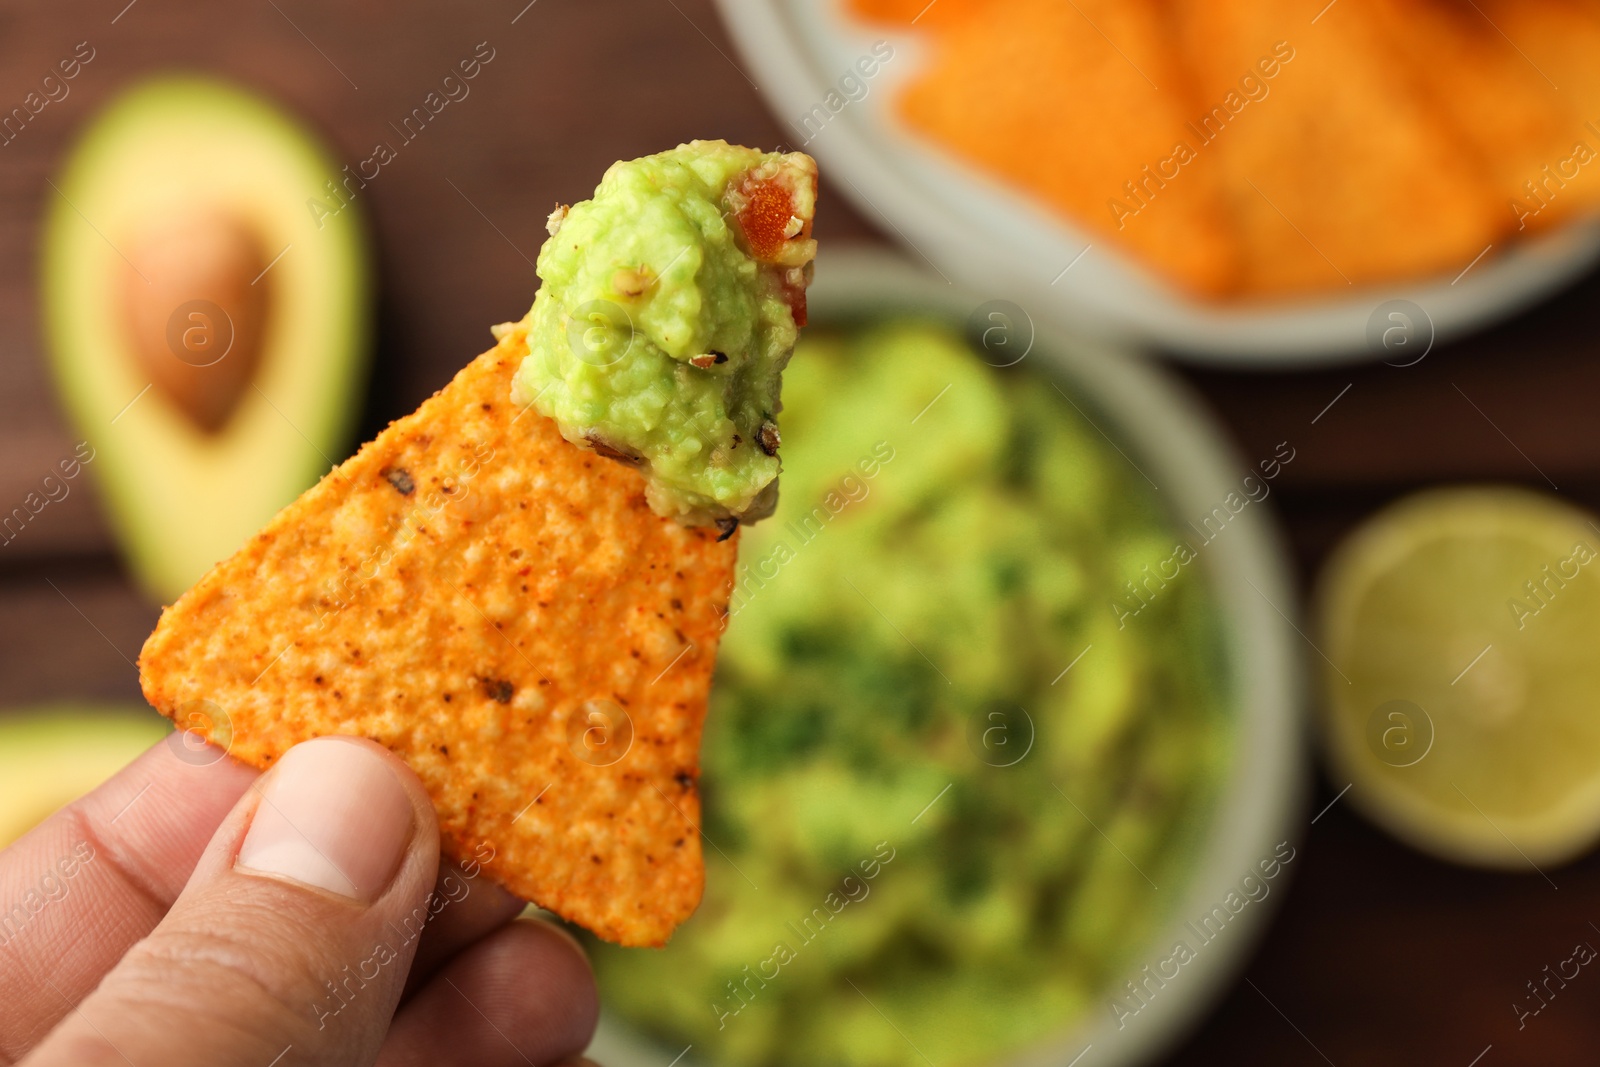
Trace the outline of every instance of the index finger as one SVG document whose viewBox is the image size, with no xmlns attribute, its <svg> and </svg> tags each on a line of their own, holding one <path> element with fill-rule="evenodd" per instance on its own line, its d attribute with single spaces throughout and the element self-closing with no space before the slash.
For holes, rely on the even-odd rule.
<svg viewBox="0 0 1600 1067">
<path fill-rule="evenodd" d="M 195 750 L 177 733 L 152 747 L 98 789 L 54 814 L 0 854 L 0 1062 L 16 1061 L 85 997 L 131 946 L 152 931 L 183 888 L 215 830 L 259 773 L 216 749 Z"/>
</svg>

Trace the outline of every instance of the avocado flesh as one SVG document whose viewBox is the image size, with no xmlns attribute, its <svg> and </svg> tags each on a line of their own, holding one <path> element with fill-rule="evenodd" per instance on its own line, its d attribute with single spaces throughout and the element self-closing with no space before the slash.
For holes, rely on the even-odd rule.
<svg viewBox="0 0 1600 1067">
<path fill-rule="evenodd" d="M 0 849 L 14 841 L 60 807 L 99 786 L 146 749 L 171 732 L 170 724 L 147 708 L 62 705 L 0 714 Z"/>
<path fill-rule="evenodd" d="M 43 321 L 54 374 L 77 433 L 94 448 L 93 468 L 113 526 L 135 577 L 151 596 L 169 603 L 341 458 L 359 406 L 370 342 L 370 269 L 360 204 L 349 200 L 340 167 L 309 133 L 274 105 L 227 83 L 201 77 L 167 76 L 140 83 L 112 103 L 84 134 L 48 196 L 42 246 Z M 140 251 L 153 225 L 181 226 L 195 216 L 227 217 L 247 229 L 268 265 L 250 288 L 268 287 L 252 353 L 237 352 L 199 373 L 237 374 L 236 354 L 254 359 L 253 373 L 227 386 L 233 394 L 222 412 L 197 420 L 151 370 L 149 342 L 142 345 L 127 304 L 138 296 Z M 168 288 L 150 299 L 172 302 L 178 291 Z M 181 304 L 169 313 L 186 321 Z"/>
</svg>

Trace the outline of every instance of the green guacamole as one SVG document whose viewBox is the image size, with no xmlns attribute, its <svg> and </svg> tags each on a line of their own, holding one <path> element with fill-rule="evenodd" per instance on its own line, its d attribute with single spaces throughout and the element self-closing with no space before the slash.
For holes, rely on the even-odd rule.
<svg viewBox="0 0 1600 1067">
<path fill-rule="evenodd" d="M 695 141 L 658 154 L 612 165 L 591 199 L 555 211 L 536 267 L 542 284 L 529 314 L 529 352 L 517 375 L 513 398 L 556 420 L 567 440 L 639 467 L 646 474 L 648 499 L 656 512 L 696 525 L 761 518 L 775 506 L 779 468 L 777 415 L 781 377 L 804 319 L 804 293 L 816 247 L 809 232 L 816 198 L 816 165 L 804 154 L 766 153 L 717 141 Z"/>
<path fill-rule="evenodd" d="M 1198 567 L 1190 569 L 1122 627 L 1112 606 L 1142 564 L 1171 550 L 1175 528 L 1145 481 L 1045 378 L 1022 367 L 996 372 L 972 356 L 963 338 L 939 325 L 899 320 L 844 334 L 810 334 L 787 380 L 785 494 L 774 519 L 747 534 L 703 748 L 707 889 L 703 905 L 662 952 L 595 947 L 595 962 L 606 1001 L 625 1019 L 707 1064 L 890 1067 L 991 1063 L 1099 1011 L 1163 920 L 1194 857 L 1228 753 L 1227 684 L 1219 627 Z"/>
</svg>

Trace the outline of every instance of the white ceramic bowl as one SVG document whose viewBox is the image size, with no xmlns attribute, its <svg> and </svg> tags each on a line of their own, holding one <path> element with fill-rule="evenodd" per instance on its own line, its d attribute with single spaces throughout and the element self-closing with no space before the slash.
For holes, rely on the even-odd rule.
<svg viewBox="0 0 1600 1067">
<path fill-rule="evenodd" d="M 1437 340 L 1456 336 L 1521 309 L 1600 259 L 1600 218 L 1501 249 L 1460 274 L 1359 290 L 1267 307 L 1211 305 L 1188 298 L 1088 233 L 909 134 L 890 113 L 896 86 L 914 72 L 922 52 L 916 28 L 866 27 L 847 19 L 838 0 L 718 0 L 748 71 L 798 146 L 817 156 L 834 187 L 946 277 L 1052 317 L 1072 329 L 1126 344 L 1156 344 L 1197 362 L 1253 365 L 1310 365 L 1395 355 L 1369 342 L 1369 322 L 1382 304 L 1401 298 L 1421 308 Z M 878 40 L 888 40 L 895 54 L 866 84 L 866 96 L 847 104 L 820 129 L 800 122 Z M 1092 243 L 1093 250 L 1062 274 Z M 1419 332 L 1430 327 L 1413 313 Z"/>
<path fill-rule="evenodd" d="M 1277 845 L 1297 838 L 1308 773 L 1302 730 L 1301 641 L 1288 621 L 1296 615 L 1284 551 L 1272 516 L 1263 504 L 1249 504 L 1198 555 L 1226 629 L 1226 646 L 1235 697 L 1233 767 L 1221 790 L 1188 885 L 1170 888 L 1176 895 L 1171 920 L 1129 967 L 1126 979 L 1137 979 L 1139 966 L 1166 958 L 1176 940 L 1197 941 L 1184 923 L 1197 922 L 1273 854 Z M 1026 355 L 1057 380 L 1157 487 L 1177 524 L 1207 515 L 1255 468 L 1232 453 L 1209 416 L 1173 376 L 1139 358 L 1036 325 Z M 1132 1018 L 1119 1027 L 1107 994 L 1085 1017 L 1065 1023 L 1061 1039 L 1007 1063 L 1005 1067 L 1062 1067 L 1091 1044 L 1094 1052 L 1081 1067 L 1120 1067 L 1147 1062 L 1181 1036 L 1228 988 L 1296 868 L 1291 861 L 1261 901 L 1247 906 Z M 907 312 L 964 324 L 982 301 L 884 251 L 824 251 L 809 295 L 811 321 L 816 325 Z M 663 1067 L 684 1050 L 661 1048 L 639 1038 L 608 1012 L 589 1054 L 608 1067 Z M 708 1067 L 690 1051 L 675 1067 Z M 1023 323 L 1017 341 L 1029 341 Z"/>
</svg>

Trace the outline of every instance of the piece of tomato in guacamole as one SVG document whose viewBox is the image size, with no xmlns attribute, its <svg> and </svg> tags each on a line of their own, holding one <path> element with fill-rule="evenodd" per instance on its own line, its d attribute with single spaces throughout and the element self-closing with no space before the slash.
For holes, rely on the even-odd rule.
<svg viewBox="0 0 1600 1067">
<path fill-rule="evenodd" d="M 805 294 L 817 246 L 810 234 L 818 186 L 815 161 L 805 154 L 766 152 L 717 141 L 698 141 L 609 167 L 592 199 L 554 210 L 536 268 L 542 284 L 529 314 L 528 354 L 516 375 L 513 399 L 555 420 L 568 441 L 638 467 L 647 479 L 647 498 L 654 511 L 690 525 L 716 524 L 726 531 L 772 513 L 778 491 L 780 382 L 806 315 Z"/>
</svg>

